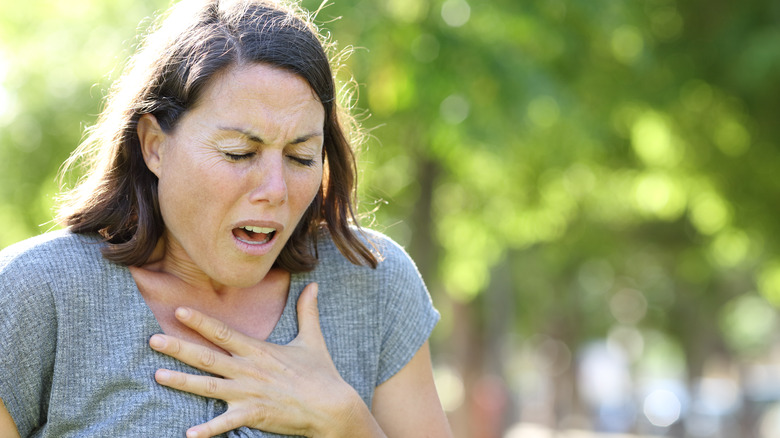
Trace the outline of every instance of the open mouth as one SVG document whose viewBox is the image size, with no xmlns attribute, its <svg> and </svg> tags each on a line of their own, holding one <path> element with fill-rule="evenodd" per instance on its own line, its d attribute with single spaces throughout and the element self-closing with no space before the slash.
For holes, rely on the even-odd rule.
<svg viewBox="0 0 780 438">
<path fill-rule="evenodd" d="M 276 233 L 276 229 L 263 227 L 249 226 L 243 226 L 245 227 L 234 228 L 232 232 L 235 237 L 242 242 L 252 245 L 261 245 L 267 243 L 272 240 Z"/>
</svg>

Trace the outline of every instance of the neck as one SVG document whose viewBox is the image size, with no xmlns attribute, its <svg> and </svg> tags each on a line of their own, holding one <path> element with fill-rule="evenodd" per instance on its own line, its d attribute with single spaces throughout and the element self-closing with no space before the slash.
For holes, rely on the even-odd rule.
<svg viewBox="0 0 780 438">
<path fill-rule="evenodd" d="M 223 297 L 234 295 L 238 292 L 254 289 L 267 283 L 278 280 L 280 275 L 288 275 L 286 271 L 279 269 L 272 269 L 256 284 L 245 287 L 230 286 L 214 280 L 195 264 L 182 247 L 164 236 L 160 239 L 147 263 L 142 266 L 143 269 L 165 275 L 176 281 L 191 291 Z"/>
</svg>

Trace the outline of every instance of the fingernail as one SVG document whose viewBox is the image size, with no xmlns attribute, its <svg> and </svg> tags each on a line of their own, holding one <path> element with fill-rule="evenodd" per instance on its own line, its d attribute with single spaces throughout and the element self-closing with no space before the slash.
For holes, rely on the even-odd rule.
<svg viewBox="0 0 780 438">
<path fill-rule="evenodd" d="M 199 435 L 198 431 L 194 430 L 188 430 L 186 433 L 186 437 L 189 438 L 197 438 Z"/>
<path fill-rule="evenodd" d="M 177 308 L 175 312 L 176 316 L 181 319 L 185 319 L 189 317 L 191 313 L 190 309 L 184 308 Z"/>
<path fill-rule="evenodd" d="M 170 380 L 171 376 L 170 372 L 166 370 L 160 370 L 156 371 L 156 380 L 159 382 L 166 382 Z"/>
<path fill-rule="evenodd" d="M 162 349 L 165 345 L 166 344 L 165 340 L 162 336 L 158 335 L 153 335 L 150 339 L 149 343 L 152 348 L 157 349 Z"/>
</svg>

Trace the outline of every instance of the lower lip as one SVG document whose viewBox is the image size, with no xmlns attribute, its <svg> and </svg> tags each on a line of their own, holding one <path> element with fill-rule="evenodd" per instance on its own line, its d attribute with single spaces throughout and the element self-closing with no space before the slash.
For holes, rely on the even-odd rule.
<svg viewBox="0 0 780 438">
<path fill-rule="evenodd" d="M 276 242 L 279 237 L 279 232 L 277 231 L 274 235 L 272 239 L 267 242 L 260 244 L 247 243 L 247 242 L 241 240 L 231 233 L 235 243 L 240 250 L 248 255 L 253 256 L 263 256 L 268 254 L 274 247 Z"/>
</svg>

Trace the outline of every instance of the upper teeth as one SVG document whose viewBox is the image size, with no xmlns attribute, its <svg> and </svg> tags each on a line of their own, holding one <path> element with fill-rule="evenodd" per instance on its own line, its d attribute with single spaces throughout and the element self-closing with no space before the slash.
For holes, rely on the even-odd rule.
<svg viewBox="0 0 780 438">
<path fill-rule="evenodd" d="M 275 231 L 275 229 L 273 228 L 260 227 L 250 226 L 241 227 L 249 232 L 265 234 L 269 234 Z"/>
</svg>

